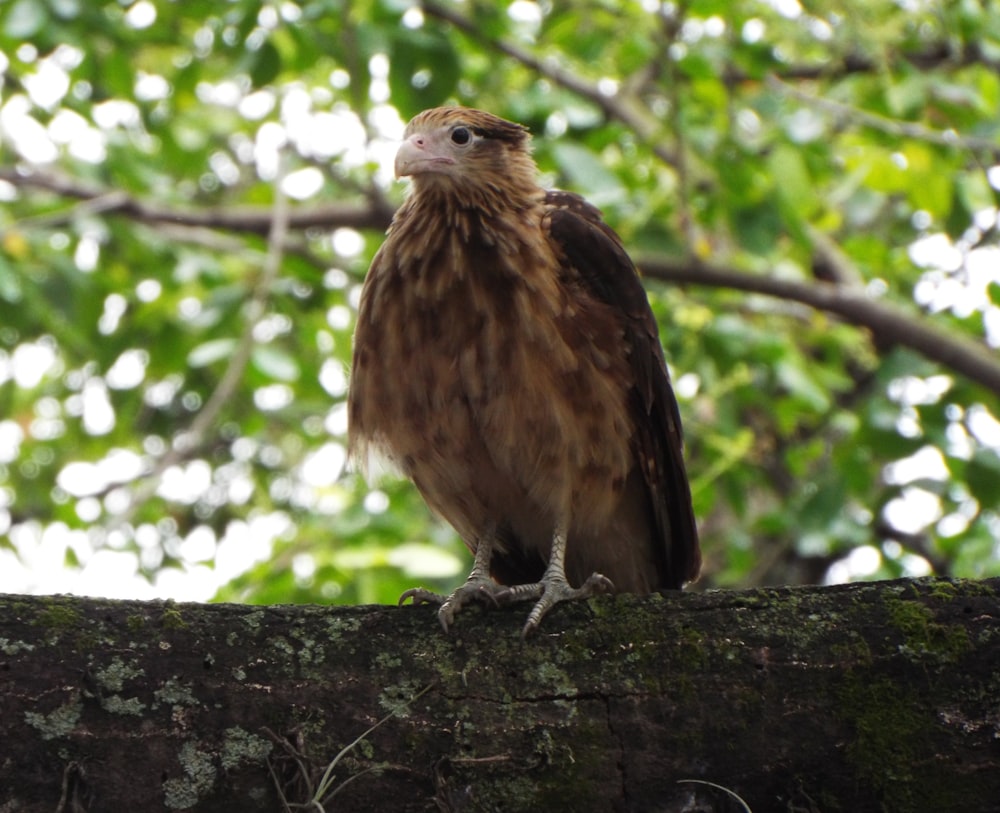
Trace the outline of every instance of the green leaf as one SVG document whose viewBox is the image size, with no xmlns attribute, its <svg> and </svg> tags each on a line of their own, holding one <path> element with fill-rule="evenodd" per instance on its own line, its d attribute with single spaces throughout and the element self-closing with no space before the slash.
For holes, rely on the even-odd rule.
<svg viewBox="0 0 1000 813">
<path fill-rule="evenodd" d="M 135 83 L 135 72 L 133 60 L 125 49 L 115 49 L 101 56 L 99 60 L 100 67 L 98 80 L 100 93 L 106 97 L 130 98 L 133 94 Z"/>
<path fill-rule="evenodd" d="M 298 362 L 289 354 L 272 345 L 256 345 L 253 350 L 251 358 L 254 367 L 267 376 L 276 380 L 288 382 L 297 380 L 300 376 L 300 368 Z"/>
<path fill-rule="evenodd" d="M 15 271 L 13 267 L 4 256 L 0 252 L 0 298 L 12 304 L 19 302 L 23 298 L 22 284 L 18 274 Z"/>
<path fill-rule="evenodd" d="M 45 4 L 36 0 L 17 0 L 6 12 L 4 23 L 4 33 L 6 37 L 12 40 L 30 39 L 40 32 L 48 21 L 48 17 Z"/>
<path fill-rule="evenodd" d="M 229 338 L 208 341 L 194 348 L 187 356 L 187 364 L 194 368 L 201 368 L 230 357 L 237 346 L 237 340 Z"/>
<path fill-rule="evenodd" d="M 768 168 L 773 177 L 780 194 L 805 209 L 805 217 L 815 208 L 817 199 L 815 185 L 806 166 L 802 150 L 796 149 L 789 145 L 777 145 L 768 158 Z"/>
<path fill-rule="evenodd" d="M 265 40 L 259 48 L 250 52 L 249 63 L 249 74 L 253 87 L 259 88 L 269 84 L 277 78 L 282 68 L 282 58 L 276 46 L 269 40 Z"/>
<path fill-rule="evenodd" d="M 561 171 L 569 178 L 571 188 L 585 195 L 596 206 L 609 205 L 623 200 L 627 193 L 618 176 L 608 170 L 602 161 L 589 149 L 579 144 L 568 141 L 559 141 L 552 145 L 552 153 Z"/>
<path fill-rule="evenodd" d="M 49 6 L 55 15 L 64 21 L 71 21 L 76 19 L 80 16 L 81 8 L 81 0 L 49 0 Z"/>
<path fill-rule="evenodd" d="M 432 29 L 419 29 L 397 33 L 391 40 L 389 59 L 389 83 L 392 102 L 405 117 L 409 118 L 424 109 L 442 104 L 456 88 L 460 75 L 460 61 L 452 43 L 443 33 Z"/>
<path fill-rule="evenodd" d="M 732 213 L 733 225 L 741 244 L 751 253 L 761 255 L 769 253 L 774 247 L 782 231 L 782 223 L 778 213 L 779 206 L 772 200 L 757 206 L 739 209 Z"/>
<path fill-rule="evenodd" d="M 1000 457 L 994 450 L 977 450 L 966 466 L 966 475 L 969 487 L 974 497 L 983 505 L 995 506 L 1000 504 Z"/>
</svg>

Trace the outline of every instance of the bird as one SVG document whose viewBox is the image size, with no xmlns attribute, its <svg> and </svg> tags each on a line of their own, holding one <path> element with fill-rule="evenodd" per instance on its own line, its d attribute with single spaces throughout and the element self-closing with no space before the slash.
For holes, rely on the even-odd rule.
<svg viewBox="0 0 1000 813">
<path fill-rule="evenodd" d="M 438 619 L 447 633 L 463 606 L 534 601 L 522 632 L 527 637 L 557 603 L 614 591 L 640 593 L 679 588 L 697 577 L 700 567 L 698 535 L 682 448 L 682 426 L 655 320 L 635 265 L 599 210 L 576 193 L 540 187 L 528 128 L 479 109 L 453 106 L 424 110 L 407 123 L 394 165 L 396 178 L 410 178 L 409 188 L 364 279 L 357 313 L 348 397 L 348 454 L 364 470 L 373 460 L 389 464 L 411 480 L 431 510 L 451 524 L 474 557 L 466 582 L 446 596 L 419 587 L 405 591 L 399 601 L 438 605 Z"/>
</svg>

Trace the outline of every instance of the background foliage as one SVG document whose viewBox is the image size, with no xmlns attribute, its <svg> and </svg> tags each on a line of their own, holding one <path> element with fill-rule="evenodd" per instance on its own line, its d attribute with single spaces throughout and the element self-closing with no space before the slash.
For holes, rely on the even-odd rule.
<svg viewBox="0 0 1000 813">
<path fill-rule="evenodd" d="M 46 567 L 65 566 L 67 589 L 117 591 L 137 572 L 163 593 L 191 591 L 250 601 L 393 601 L 405 586 L 453 586 L 469 561 L 449 529 L 434 521 L 410 486 L 388 478 L 373 491 L 344 468 L 345 397 L 354 309 L 365 270 L 402 191 L 387 169 L 404 120 L 425 107 L 459 101 L 528 124 L 546 182 L 579 191 L 601 206 L 644 270 L 684 413 L 690 471 L 706 557 L 704 585 L 796 583 L 934 572 L 976 577 L 999 572 L 1000 251 L 996 216 L 1000 173 L 1000 6 L 996 2 L 911 0 L 618 2 L 267 2 L 15 0 L 0 6 L 0 561 L 5 589 L 46 589 Z"/>
</svg>

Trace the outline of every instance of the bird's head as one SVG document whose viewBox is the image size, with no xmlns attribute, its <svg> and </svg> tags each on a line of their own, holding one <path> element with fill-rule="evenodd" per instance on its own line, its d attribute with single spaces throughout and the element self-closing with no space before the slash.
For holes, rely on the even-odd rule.
<svg viewBox="0 0 1000 813">
<path fill-rule="evenodd" d="M 461 107 L 441 107 L 424 111 L 411 120 L 404 133 L 404 140 L 397 153 L 395 161 L 396 178 L 411 176 L 416 190 L 435 188 L 461 193 L 463 189 L 501 188 L 508 189 L 521 184 L 534 188 L 536 169 L 530 154 L 530 135 L 525 127 L 482 111 Z"/>
</svg>

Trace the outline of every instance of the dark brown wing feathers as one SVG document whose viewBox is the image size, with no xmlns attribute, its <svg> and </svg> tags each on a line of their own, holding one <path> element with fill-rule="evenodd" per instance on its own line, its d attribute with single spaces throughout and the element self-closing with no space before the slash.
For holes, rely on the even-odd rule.
<svg viewBox="0 0 1000 813">
<path fill-rule="evenodd" d="M 622 312 L 634 383 L 631 406 L 636 430 L 636 450 L 649 493 L 656 534 L 662 541 L 663 567 L 672 588 L 697 577 L 700 566 L 697 531 L 688 482 L 683 463 L 681 425 L 678 406 L 669 381 L 656 323 L 637 272 L 616 234 L 602 221 L 600 211 L 572 192 L 548 192 L 546 203 L 552 207 L 547 217 L 549 234 L 591 294 Z"/>
</svg>

